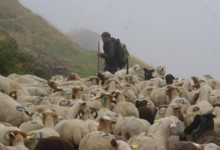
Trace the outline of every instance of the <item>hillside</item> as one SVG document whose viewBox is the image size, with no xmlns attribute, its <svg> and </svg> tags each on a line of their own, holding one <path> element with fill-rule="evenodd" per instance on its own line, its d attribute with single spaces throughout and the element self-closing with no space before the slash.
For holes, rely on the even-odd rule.
<svg viewBox="0 0 220 150">
<path fill-rule="evenodd" d="M 36 63 L 36 67 L 43 69 L 47 72 L 53 74 L 58 74 L 67 75 L 72 72 L 78 73 L 81 77 L 85 77 L 93 75 L 97 72 L 97 60 L 96 51 L 89 51 L 87 50 L 75 41 L 70 38 L 62 33 L 50 24 L 40 16 L 23 7 L 17 0 L 0 0 L 0 27 L 4 29 L 9 35 L 15 39 L 18 45 L 18 50 L 21 52 L 27 52 L 33 55 Z M 136 63 L 140 63 L 138 59 L 132 57 L 130 67 Z M 149 67 L 142 62 L 140 67 Z"/>
<path fill-rule="evenodd" d="M 72 38 L 88 50 L 93 50 L 97 51 L 97 45 L 98 39 L 100 35 L 97 33 L 87 29 L 88 30 L 84 29 L 76 29 L 67 34 L 68 36 Z"/>
</svg>

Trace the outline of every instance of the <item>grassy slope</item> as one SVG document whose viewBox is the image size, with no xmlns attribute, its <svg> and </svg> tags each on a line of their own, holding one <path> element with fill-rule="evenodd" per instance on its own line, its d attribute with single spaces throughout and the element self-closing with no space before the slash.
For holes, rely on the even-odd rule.
<svg viewBox="0 0 220 150">
<path fill-rule="evenodd" d="M 96 52 L 91 52 L 87 50 L 81 46 L 76 42 L 59 31 L 38 15 L 34 14 L 29 10 L 25 8 L 16 0 L 0 0 L 0 26 L 8 32 L 17 42 L 19 46 L 19 50 L 23 51 L 27 51 L 33 55 L 39 63 L 40 66 L 50 71 L 49 67 L 55 67 L 66 68 L 69 70 L 61 73 L 65 75 L 71 72 L 77 72 L 80 76 L 85 77 L 90 75 L 94 75 L 97 69 L 97 59 Z M 135 65 L 133 64 L 138 63 L 143 67 L 149 67 L 149 66 L 137 59 L 131 56 L 131 61 L 130 66 Z"/>
</svg>

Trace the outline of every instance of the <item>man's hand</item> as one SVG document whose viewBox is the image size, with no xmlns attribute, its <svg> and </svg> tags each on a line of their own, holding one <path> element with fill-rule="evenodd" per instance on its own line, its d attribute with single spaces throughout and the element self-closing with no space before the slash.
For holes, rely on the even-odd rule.
<svg viewBox="0 0 220 150">
<path fill-rule="evenodd" d="M 101 53 L 102 52 L 97 52 L 97 56 L 100 57 Z"/>
</svg>

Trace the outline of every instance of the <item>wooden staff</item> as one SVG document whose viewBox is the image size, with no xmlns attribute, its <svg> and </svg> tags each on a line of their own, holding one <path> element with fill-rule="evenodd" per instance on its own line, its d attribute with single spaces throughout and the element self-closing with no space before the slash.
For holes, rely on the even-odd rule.
<svg viewBox="0 0 220 150">
<path fill-rule="evenodd" d="M 99 73 L 100 67 L 100 57 L 98 55 L 98 72 L 96 73 Z M 100 37 L 99 35 L 98 42 L 98 52 L 100 52 Z"/>
</svg>

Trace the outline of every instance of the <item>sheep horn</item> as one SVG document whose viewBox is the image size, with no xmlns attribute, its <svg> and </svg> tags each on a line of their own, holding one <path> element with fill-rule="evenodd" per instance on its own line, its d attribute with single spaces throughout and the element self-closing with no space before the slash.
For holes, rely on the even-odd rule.
<svg viewBox="0 0 220 150">
<path fill-rule="evenodd" d="M 97 118 L 98 116 L 97 110 L 95 108 L 91 107 L 90 108 L 90 109 L 95 111 L 96 114 L 94 118 Z"/>
</svg>

